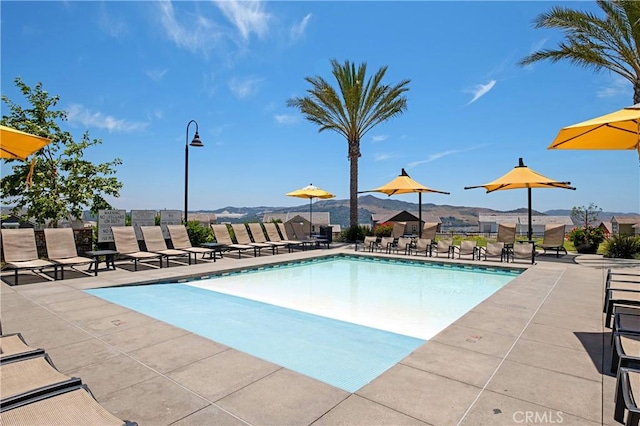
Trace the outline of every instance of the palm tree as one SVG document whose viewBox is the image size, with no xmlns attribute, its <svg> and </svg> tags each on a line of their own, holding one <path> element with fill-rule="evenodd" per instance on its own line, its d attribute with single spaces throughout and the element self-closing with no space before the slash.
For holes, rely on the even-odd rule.
<svg viewBox="0 0 640 426">
<path fill-rule="evenodd" d="M 640 103 L 640 3 L 636 0 L 597 0 L 597 3 L 607 16 L 603 19 L 589 12 L 583 12 L 561 7 L 553 7 L 549 12 L 539 15 L 535 21 L 535 28 L 559 28 L 565 31 L 565 38 L 556 49 L 544 49 L 533 53 L 521 60 L 520 65 L 526 65 L 546 59 L 556 62 L 562 60 L 567 60 L 577 65 L 598 71 L 605 69 L 620 75 L 632 83 L 634 90 L 634 104 Z"/>
<path fill-rule="evenodd" d="M 404 80 L 395 86 L 391 86 L 381 83 L 388 67 L 381 67 L 374 76 L 367 79 L 365 84 L 367 65 L 362 62 L 358 67 L 347 60 L 343 65 L 331 59 L 332 73 L 338 83 L 338 91 L 320 76 L 304 78 L 311 86 L 305 97 L 295 97 L 286 101 L 288 106 L 298 108 L 306 119 L 320 126 L 319 131 L 332 130 L 344 136 L 348 143 L 348 156 L 350 163 L 350 226 L 356 226 L 358 222 L 357 194 L 358 188 L 358 160 L 361 155 L 360 142 L 363 136 L 376 125 L 402 113 L 406 110 L 407 100 L 402 94 L 409 90 L 408 85 L 411 80 Z"/>
</svg>

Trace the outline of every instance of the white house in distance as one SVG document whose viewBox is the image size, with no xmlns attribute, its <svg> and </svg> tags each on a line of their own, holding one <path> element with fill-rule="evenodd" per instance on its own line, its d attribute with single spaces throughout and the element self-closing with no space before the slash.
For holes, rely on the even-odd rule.
<svg viewBox="0 0 640 426">
<path fill-rule="evenodd" d="M 398 211 L 397 212 L 382 214 L 372 214 L 371 219 L 371 225 L 372 229 L 383 223 L 405 222 L 405 233 L 410 234 L 417 235 L 419 230 L 419 218 L 418 212 Z M 438 225 L 437 231 L 440 232 L 442 223 L 441 219 L 435 215 L 422 213 L 422 223 L 437 223 Z"/>
<path fill-rule="evenodd" d="M 527 235 L 528 229 L 528 214 L 480 214 L 478 219 L 479 225 L 479 233 L 488 235 L 497 232 L 498 224 L 516 223 L 516 233 L 519 235 Z M 565 225 L 565 233 L 570 231 L 574 226 L 570 216 L 558 216 L 532 215 L 532 231 L 534 235 L 544 235 L 545 224 L 561 224 Z"/>
<path fill-rule="evenodd" d="M 622 216 L 618 215 L 611 218 L 611 233 L 618 235 L 629 235 L 640 234 L 640 215 L 634 215 Z"/>
<path fill-rule="evenodd" d="M 305 230 L 308 231 L 310 222 L 310 212 L 268 213 L 264 215 L 262 221 L 265 222 L 279 221 L 285 224 L 297 221 L 302 223 Z M 340 225 L 330 225 L 330 212 L 314 212 L 312 214 L 313 226 L 312 233 L 320 233 L 320 227 L 331 226 L 332 228 L 332 234 L 336 235 L 340 233 L 341 229 Z"/>
</svg>

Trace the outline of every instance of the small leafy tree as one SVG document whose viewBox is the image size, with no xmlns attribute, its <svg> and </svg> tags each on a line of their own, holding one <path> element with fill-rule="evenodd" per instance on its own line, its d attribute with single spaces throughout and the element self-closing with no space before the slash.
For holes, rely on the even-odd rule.
<svg viewBox="0 0 640 426">
<path fill-rule="evenodd" d="M 599 218 L 599 214 L 603 210 L 597 206 L 593 203 L 590 203 L 589 206 L 574 206 L 571 211 L 570 216 L 576 221 L 582 224 L 586 228 L 595 225 Z"/>
<path fill-rule="evenodd" d="M 61 129 L 58 123 L 67 119 L 67 112 L 54 109 L 59 100 L 59 96 L 51 96 L 42 88 L 42 83 L 38 83 L 32 88 L 27 85 L 18 77 L 14 82 L 30 104 L 30 108 L 24 108 L 3 95 L 1 100 L 9 107 L 10 115 L 2 117 L 1 124 L 36 135 L 48 138 L 53 141 L 33 155 L 32 161 L 6 160 L 12 167 L 12 173 L 7 173 L 7 168 L 3 166 L 3 176 L 0 182 L 0 195 L 5 203 L 13 203 L 16 214 L 25 207 L 27 217 L 32 217 L 39 225 L 51 221 L 55 227 L 59 219 L 80 218 L 85 207 L 89 208 L 94 215 L 100 209 L 111 209 L 111 205 L 104 199 L 105 195 L 118 197 L 122 184 L 115 176 L 115 166 L 123 164 L 118 157 L 108 163 L 94 164 L 84 158 L 84 150 L 102 143 L 100 139 L 92 139 L 86 131 L 80 141 L 75 141 L 70 133 Z"/>
</svg>

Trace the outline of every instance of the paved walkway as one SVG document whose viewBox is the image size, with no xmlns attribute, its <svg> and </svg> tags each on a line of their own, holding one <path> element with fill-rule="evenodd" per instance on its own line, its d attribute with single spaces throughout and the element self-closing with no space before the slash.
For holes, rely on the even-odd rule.
<svg viewBox="0 0 640 426">
<path fill-rule="evenodd" d="M 146 425 L 322 425 L 345 424 L 370 425 L 457 425 L 562 424 L 568 425 L 613 424 L 613 399 L 615 378 L 608 373 L 610 358 L 609 332 L 602 327 L 602 300 L 606 267 L 640 271 L 640 262 L 611 262 L 599 256 L 540 256 L 535 266 L 519 263 L 525 272 L 379 377 L 352 394 L 85 293 L 83 289 L 189 276 L 332 253 L 354 253 L 350 247 L 257 257 L 229 257 L 213 262 L 159 269 L 143 267 L 135 273 L 127 262 L 116 270 L 101 271 L 97 278 L 77 273 L 65 273 L 66 280 L 53 282 L 23 273 L 19 287 L 5 284 L 14 280 L 11 271 L 3 272 L 0 297 L 3 333 L 21 332 L 30 345 L 45 348 L 60 371 L 80 378 L 89 386 L 100 403 L 116 416 Z"/>
</svg>

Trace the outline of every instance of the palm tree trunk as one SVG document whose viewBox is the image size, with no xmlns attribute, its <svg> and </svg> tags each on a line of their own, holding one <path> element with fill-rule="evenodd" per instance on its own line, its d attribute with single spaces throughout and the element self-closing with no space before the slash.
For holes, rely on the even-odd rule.
<svg viewBox="0 0 640 426">
<path fill-rule="evenodd" d="M 355 141 L 349 141 L 349 150 L 350 172 L 350 226 L 353 227 L 358 225 L 358 161 L 360 156 L 359 145 L 359 140 Z"/>
<path fill-rule="evenodd" d="M 640 103 L 640 78 L 637 78 L 634 84 L 634 105 Z"/>
</svg>

